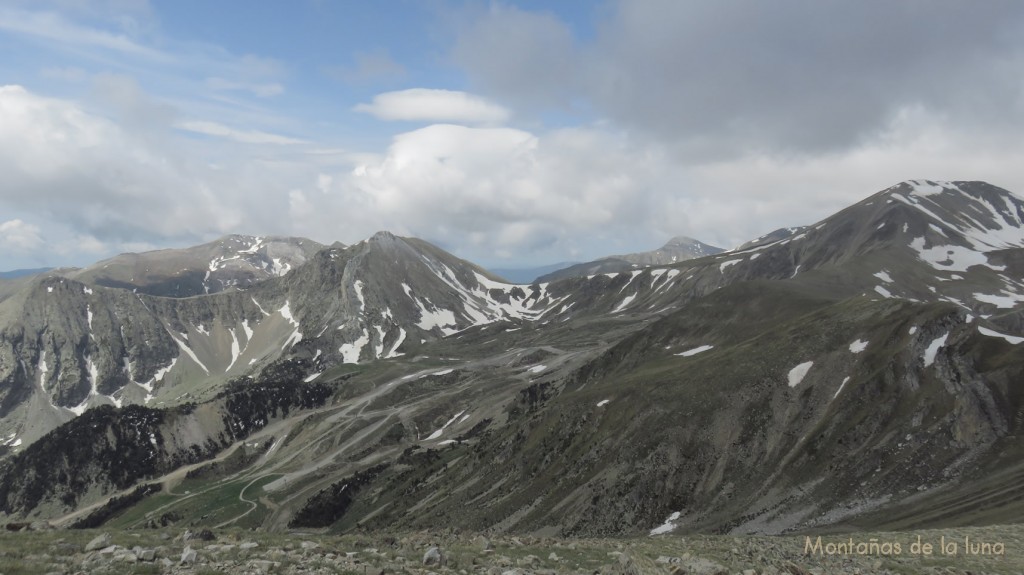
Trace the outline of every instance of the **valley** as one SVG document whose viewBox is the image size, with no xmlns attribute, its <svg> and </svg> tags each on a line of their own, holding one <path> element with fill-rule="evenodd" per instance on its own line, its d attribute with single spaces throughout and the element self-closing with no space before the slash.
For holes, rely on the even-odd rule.
<svg viewBox="0 0 1024 575">
<path fill-rule="evenodd" d="M 1015 537 L 1024 489 L 1020 467 L 1024 364 L 1024 201 L 982 181 L 900 183 L 817 223 L 677 263 L 628 263 L 629 270 L 576 275 L 525 285 L 510 284 L 424 241 L 383 232 L 353 246 L 318 246 L 284 272 L 236 286 L 179 294 L 137 292 L 58 270 L 20 279 L 0 303 L 0 523 L 109 529 L 129 537 L 207 529 L 240 535 L 254 530 L 269 541 L 298 532 L 335 541 L 393 533 L 443 533 L 468 546 L 470 535 L 642 548 L 651 570 L 669 547 L 694 538 L 714 548 L 738 536 L 746 547 L 766 536 L 956 529 L 1005 529 Z M 727 568 L 739 571 L 757 562 L 735 560 Z M 207 271 L 211 263 L 201 258 L 189 265 Z M 985 558 L 978 569 L 1001 573 Z M 147 285 L 169 285 L 152 274 Z"/>
</svg>

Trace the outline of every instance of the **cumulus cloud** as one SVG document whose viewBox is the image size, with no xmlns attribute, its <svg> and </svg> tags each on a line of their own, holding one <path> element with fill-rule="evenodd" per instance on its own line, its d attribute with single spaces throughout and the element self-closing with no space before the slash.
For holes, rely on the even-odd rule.
<svg viewBox="0 0 1024 575">
<path fill-rule="evenodd" d="M 359 238 L 382 228 L 420 237 L 457 249 L 460 255 L 486 263 L 509 258 L 527 262 L 539 258 L 561 257 L 573 250 L 583 249 L 588 252 L 620 240 L 652 241 L 644 224 L 658 208 L 658 199 L 664 196 L 664 189 L 648 189 L 663 166 L 644 150 L 632 149 L 615 134 L 592 128 L 574 128 L 536 134 L 518 129 L 436 124 L 397 135 L 384 154 L 363 157 L 351 172 L 318 179 L 317 189 L 291 193 L 291 213 L 298 227 L 317 229 L 338 224 L 339 215 L 353 214 L 344 230 Z"/>
<path fill-rule="evenodd" d="M 993 138 L 987 131 L 968 132 L 919 106 L 904 109 L 865 145 L 840 153 L 788 157 L 754 153 L 692 165 L 680 164 L 669 148 L 606 125 L 531 131 L 516 128 L 435 124 L 395 135 L 386 149 L 334 153 L 352 163 L 346 169 L 318 161 L 319 148 L 296 143 L 285 147 L 276 142 L 236 144 L 229 137 L 210 142 L 178 136 L 169 124 L 161 138 L 158 125 L 143 129 L 87 112 L 73 102 L 41 97 L 17 86 L 0 88 L 0 169 L 7 179 L 0 191 L 0 211 L 24 215 L 5 223 L 4 245 L 51 255 L 49 264 L 68 264 L 67 259 L 53 261 L 53 253 L 81 264 L 125 249 L 194 244 L 231 231 L 301 235 L 328 243 L 339 240 L 352 244 L 381 229 L 434 241 L 476 262 L 532 264 L 654 248 L 673 235 L 686 234 L 726 248 L 779 227 L 812 223 L 872 193 L 907 178 L 984 179 L 1021 193 L 1024 180 L 1015 168 L 1024 147 L 1013 138 Z M 128 100 L 123 107 L 143 110 L 155 104 Z"/>
<path fill-rule="evenodd" d="M 19 219 L 15 219 L 0 223 L 0 246 L 5 250 L 28 253 L 35 250 L 44 244 L 44 241 L 40 234 L 41 230 L 36 226 L 25 222 Z"/>
<path fill-rule="evenodd" d="M 505 122 L 511 116 L 508 110 L 479 96 L 459 91 L 436 89 L 415 88 L 400 91 L 388 92 L 375 96 L 372 102 L 359 104 L 354 107 L 355 111 L 367 113 L 384 120 L 428 121 L 437 122 L 454 122 L 478 124 L 496 124 Z"/>
<path fill-rule="evenodd" d="M 261 202 L 270 208 L 263 216 L 258 210 L 248 214 L 242 207 L 247 193 L 263 194 L 280 184 L 282 169 L 268 170 L 252 162 L 231 159 L 230 171 L 211 170 L 203 160 L 201 145 L 177 143 L 166 137 L 158 139 L 152 133 L 88 112 L 70 101 L 41 97 L 19 86 L 0 86 L 0 172 L 5 173 L 5 185 L 0 188 L 0 211 L 29 214 L 54 245 L 76 237 L 93 238 L 112 247 L 141 241 L 152 245 L 206 238 L 238 229 L 244 219 L 259 227 L 273 221 L 268 211 L 280 209 L 269 197 Z M 69 254 L 79 245 L 79 251 L 95 251 L 97 243 L 91 242 L 70 242 Z"/>
<path fill-rule="evenodd" d="M 1024 194 L 1024 177 L 1016 168 L 1024 149 L 1019 133 L 1024 114 L 1022 11 L 1000 1 L 975 7 L 951 2 L 819 4 L 650 0 L 646 2 L 611 1 L 598 13 L 592 34 L 549 14 L 493 3 L 471 15 L 452 42 L 452 60 L 466 72 L 468 91 L 414 89 L 383 93 L 353 110 L 381 119 L 418 122 L 416 130 L 375 122 L 363 145 L 318 138 L 339 122 L 322 114 L 304 124 L 288 120 L 282 99 L 246 101 L 245 97 L 283 93 L 287 69 L 279 60 L 204 48 L 166 51 L 195 73 L 185 89 L 209 95 L 202 102 L 153 98 L 139 85 L 161 86 L 148 75 L 89 74 L 91 93 L 81 101 L 46 98 L 18 86 L 0 87 L 0 213 L 5 214 L 2 256 L 18 250 L 92 260 L 112 251 L 193 244 L 229 232 L 300 235 L 324 242 L 356 242 L 381 229 L 428 239 L 479 263 L 536 264 L 655 248 L 671 236 L 685 234 L 727 248 L 779 227 L 812 223 L 878 190 L 908 178 L 982 179 Z M 96 36 L 77 23 L 69 44 L 102 55 L 121 54 L 133 62 L 153 61 L 130 46 L 146 46 L 128 31 Z M 348 83 L 395 79 L 407 72 L 384 52 L 354 56 L 353 65 L 338 73 Z M 40 17 L 18 28 L 21 35 L 47 39 L 70 21 Z M 78 77 L 71 68 L 53 68 L 45 77 Z M 0 13 L 0 29 L 15 27 Z"/>
</svg>

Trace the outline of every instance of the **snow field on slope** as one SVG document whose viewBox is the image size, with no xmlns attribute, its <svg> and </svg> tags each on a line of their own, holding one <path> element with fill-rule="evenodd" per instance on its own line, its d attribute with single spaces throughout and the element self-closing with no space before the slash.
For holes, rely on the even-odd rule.
<svg viewBox="0 0 1024 575">
<path fill-rule="evenodd" d="M 849 345 L 849 351 L 855 354 L 859 354 L 865 350 L 869 342 L 862 340 L 858 339 Z"/>
<path fill-rule="evenodd" d="M 933 340 L 925 350 L 923 354 L 924 366 L 927 367 L 932 365 L 936 358 L 938 350 L 945 344 L 949 334 L 947 333 Z"/>
<path fill-rule="evenodd" d="M 788 383 L 789 387 L 794 387 L 801 383 L 813 365 L 813 360 L 800 364 L 791 369 L 788 373 Z"/>
<path fill-rule="evenodd" d="M 714 345 L 704 345 L 679 353 L 673 355 L 684 357 L 690 357 L 709 350 L 713 349 Z"/>
</svg>

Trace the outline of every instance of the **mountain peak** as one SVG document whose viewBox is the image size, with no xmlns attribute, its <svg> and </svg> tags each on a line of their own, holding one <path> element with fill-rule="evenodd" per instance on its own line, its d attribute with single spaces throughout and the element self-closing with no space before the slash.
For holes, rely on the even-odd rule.
<svg viewBox="0 0 1024 575">
<path fill-rule="evenodd" d="M 387 241 L 392 241 L 399 238 L 391 232 L 386 230 L 382 230 L 373 234 L 368 240 L 372 242 Z"/>
<path fill-rule="evenodd" d="M 695 245 L 702 243 L 697 240 L 693 238 L 686 236 L 679 235 L 671 238 L 663 247 L 682 247 Z"/>
</svg>

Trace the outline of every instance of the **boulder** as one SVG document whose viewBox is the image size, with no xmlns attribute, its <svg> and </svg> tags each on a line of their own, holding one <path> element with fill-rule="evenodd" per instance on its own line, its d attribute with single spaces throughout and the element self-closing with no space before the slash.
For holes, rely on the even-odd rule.
<svg viewBox="0 0 1024 575">
<path fill-rule="evenodd" d="M 189 546 L 186 546 L 182 553 L 182 555 L 179 564 L 184 565 L 193 565 L 197 558 L 197 552 Z"/>
<path fill-rule="evenodd" d="M 439 566 L 443 564 L 443 555 L 440 549 L 436 546 L 428 548 L 423 557 L 423 565 L 434 565 Z"/>
<path fill-rule="evenodd" d="M 110 546 L 111 542 L 110 534 L 104 533 L 91 540 L 85 547 L 85 551 L 88 552 L 104 548 Z"/>
</svg>

